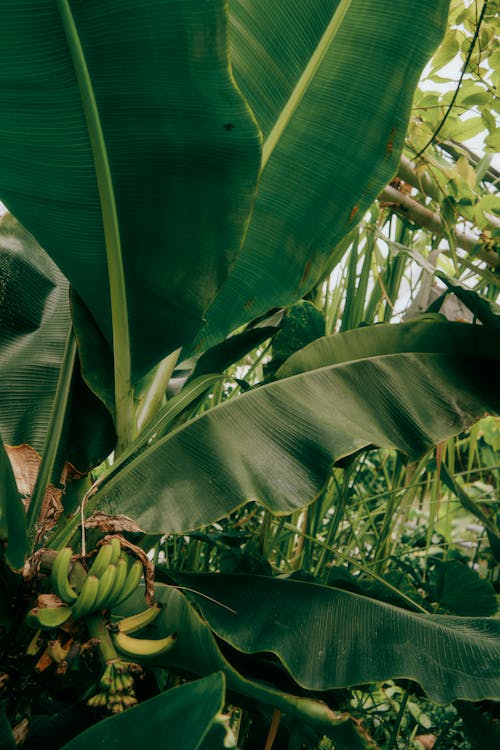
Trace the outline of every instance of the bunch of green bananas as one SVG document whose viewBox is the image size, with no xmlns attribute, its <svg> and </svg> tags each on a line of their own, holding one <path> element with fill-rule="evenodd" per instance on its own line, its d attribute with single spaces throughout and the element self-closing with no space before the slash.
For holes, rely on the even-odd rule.
<svg viewBox="0 0 500 750">
<path fill-rule="evenodd" d="M 59 551 L 53 563 L 51 579 L 55 592 L 65 604 L 61 606 L 37 608 L 31 609 L 27 616 L 27 622 L 32 628 L 49 630 L 59 628 L 72 617 L 75 620 L 87 618 L 104 610 L 109 610 L 125 601 L 138 587 L 142 574 L 142 563 L 136 559 L 129 568 L 127 555 L 122 551 L 119 539 L 115 537 L 101 546 L 77 593 L 70 580 L 70 574 L 72 562 L 72 549 L 67 547 Z M 160 611 L 159 605 L 154 605 L 139 613 L 109 626 L 114 646 L 120 652 L 131 658 L 144 658 L 160 655 L 174 646 L 176 635 L 170 635 L 164 638 L 150 640 L 131 637 L 131 634 L 144 628 L 156 618 Z"/>
<path fill-rule="evenodd" d="M 142 563 L 136 559 L 129 568 L 128 556 L 122 551 L 119 539 L 113 536 L 110 543 L 106 543 L 101 546 L 86 576 L 79 592 L 75 591 L 70 581 L 69 575 L 72 563 L 72 550 L 68 547 L 60 550 L 54 562 L 52 570 L 52 583 L 55 591 L 63 601 L 70 605 L 68 616 L 72 616 L 74 620 L 83 618 L 95 612 L 115 607 L 127 599 L 136 589 L 141 579 L 142 573 Z"/>
<path fill-rule="evenodd" d="M 134 705 L 138 702 L 133 689 L 134 681 L 133 672 L 137 670 L 137 665 L 125 661 L 117 660 L 107 663 L 105 670 L 100 681 L 100 691 L 90 698 L 87 702 L 88 705 L 97 708 L 105 708 L 112 713 L 119 713 Z"/>
<path fill-rule="evenodd" d="M 131 634 L 141 630 L 154 621 L 161 611 L 161 607 L 156 604 L 141 612 L 108 625 L 114 645 L 118 651 L 131 658 L 138 658 L 142 659 L 159 655 L 168 652 L 174 645 L 177 637 L 173 634 L 161 639 L 152 639 L 134 638 Z M 133 689 L 133 673 L 142 670 L 136 663 L 119 659 L 112 659 L 107 662 L 105 670 L 100 680 L 100 691 L 86 702 L 89 706 L 104 708 L 113 713 L 118 713 L 137 703 Z"/>
<path fill-rule="evenodd" d="M 115 648 L 123 654 L 129 657 L 142 659 L 163 654 L 172 649 L 175 644 L 177 636 L 172 634 L 160 639 L 153 639 L 135 638 L 131 634 L 141 630 L 154 621 L 161 611 L 161 607 L 156 604 L 139 613 L 125 618 L 108 626 Z"/>
<path fill-rule="evenodd" d="M 88 572 L 82 566 L 77 575 L 71 575 L 73 555 L 72 548 L 66 547 L 58 552 L 53 563 L 51 579 L 57 598 L 54 606 L 32 608 L 27 616 L 27 624 L 36 629 L 54 630 L 62 626 L 71 618 L 75 621 L 85 619 L 86 628 L 98 647 L 105 669 L 100 681 L 100 691 L 89 699 L 88 705 L 103 708 L 112 713 L 118 713 L 137 703 L 133 688 L 133 672 L 142 670 L 136 662 L 163 654 L 174 647 L 177 635 L 173 634 L 157 639 L 134 638 L 133 633 L 142 630 L 154 621 L 161 611 L 161 605 L 155 604 L 136 614 L 110 622 L 110 610 L 123 602 L 138 588 L 142 575 L 142 563 L 137 559 L 129 566 L 128 557 L 122 550 L 119 538 L 112 537 L 110 543 L 106 542 L 100 547 Z M 131 660 L 124 661 L 121 656 Z"/>
<path fill-rule="evenodd" d="M 61 627 L 71 616 L 75 621 L 105 609 L 109 610 L 125 601 L 136 589 L 142 577 L 142 563 L 136 559 L 129 567 L 128 556 L 122 552 L 119 538 L 112 538 L 111 542 L 101 546 L 78 592 L 69 581 L 73 554 L 71 547 L 67 547 L 59 551 L 53 563 L 51 581 L 55 592 L 65 604 L 64 606 L 32 609 L 28 616 L 28 621 L 33 627 L 47 629 Z"/>
</svg>

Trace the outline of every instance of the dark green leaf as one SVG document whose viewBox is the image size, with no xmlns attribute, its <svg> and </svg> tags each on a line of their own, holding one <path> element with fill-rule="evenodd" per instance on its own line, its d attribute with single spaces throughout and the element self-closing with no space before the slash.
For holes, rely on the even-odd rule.
<svg viewBox="0 0 500 750">
<path fill-rule="evenodd" d="M 93 88 L 109 160 L 123 252 L 134 372 L 140 376 L 170 351 L 188 341 L 201 326 L 204 310 L 217 292 L 239 250 L 252 205 L 260 162 L 260 137 L 258 129 L 232 78 L 228 55 L 226 3 L 222 0 L 185 0 L 179 2 L 120 0 L 88 0 L 70 3 Z M 56 3 L 52 0 L 9 0 L 3 3 L 0 33 L 0 198 L 35 236 L 73 284 L 107 340 L 111 344 L 110 298 L 100 203 L 92 152 L 74 67 Z"/>
<path fill-rule="evenodd" d="M 423 337 L 422 352 L 437 348 L 441 353 L 420 353 L 409 335 L 408 352 L 368 356 L 356 360 L 360 331 L 347 332 L 338 337 L 352 353 L 346 361 L 328 366 L 323 357 L 322 366 L 261 387 L 217 406 L 151 445 L 105 484 L 95 498 L 104 512 L 133 515 L 140 527 L 151 533 L 183 532 L 204 526 L 226 515 L 247 500 L 258 499 L 276 514 L 287 514 L 313 500 L 325 485 L 333 463 L 372 445 L 398 449 L 415 460 L 437 443 L 462 431 L 477 417 L 500 407 L 498 389 L 499 370 L 498 351 L 481 327 L 447 324 L 433 324 L 438 348 L 430 342 L 430 334 Z M 400 352 L 403 333 L 416 330 L 402 326 L 383 326 L 384 352 Z M 366 334 L 378 336 L 377 326 Z"/>
<path fill-rule="evenodd" d="M 458 701 L 456 705 L 463 722 L 464 729 L 466 736 L 473 745 L 474 750 L 491 750 L 500 746 L 500 727 L 496 724 L 477 708 L 470 704 L 463 701 Z"/>
<path fill-rule="evenodd" d="M 489 616 L 495 614 L 498 610 L 498 603 L 494 589 L 491 583 L 483 578 L 474 570 L 455 560 L 436 561 L 437 574 L 436 589 L 436 599 L 442 607 L 454 614 L 476 616 Z"/>
<path fill-rule="evenodd" d="M 11 729 L 9 722 L 5 714 L 3 706 L 0 706 L 0 746 L 4 750 L 16 750 L 17 746 L 13 735 Z"/>
<path fill-rule="evenodd" d="M 213 633 L 184 595 L 170 586 L 156 584 L 155 597 L 164 604 L 163 611 L 152 626 L 158 635 L 173 631 L 179 634 L 175 648 L 167 655 L 159 657 L 158 663 L 164 666 L 192 674 L 209 674 L 219 669 L 224 672 L 229 690 L 248 699 L 268 706 L 272 706 L 306 724 L 320 729 L 334 739 L 338 750 L 377 750 L 376 746 L 368 737 L 362 726 L 348 714 L 335 712 L 319 701 L 290 694 L 254 679 L 248 679 L 238 672 L 222 654 Z M 139 609 L 143 607 L 143 597 L 136 597 L 135 604 Z M 130 611 L 134 611 L 129 603 Z"/>
<path fill-rule="evenodd" d="M 40 452 L 43 448 L 65 342 L 70 322 L 68 302 L 68 283 L 29 233 L 8 214 L 0 220 L 0 275 L 2 286 L 0 300 L 0 430 L 5 441 L 12 445 L 27 443 Z"/>
<path fill-rule="evenodd" d="M 177 574 L 173 575 L 179 584 L 189 587 L 188 598 L 192 598 L 214 632 L 233 647 L 247 654 L 266 652 L 276 654 L 296 681 L 307 689 L 322 690 L 369 682 L 405 677 L 417 681 L 433 701 L 446 704 L 459 697 L 467 700 L 494 699 L 500 697 L 500 619 L 419 614 L 351 593 L 316 584 L 254 576 L 195 574 Z"/>
<path fill-rule="evenodd" d="M 17 488 L 11 464 L 0 437 L 0 545 L 5 546 L 5 556 L 12 568 L 19 569 L 23 567 L 28 549 L 26 530 L 26 516 L 24 506 Z"/>
<path fill-rule="evenodd" d="M 153 747 L 170 748 L 174 750 L 197 750 L 209 732 L 224 703 L 225 682 L 223 674 L 219 672 L 203 679 L 175 688 L 148 700 L 122 714 L 105 719 L 87 730 L 65 745 L 63 750 L 92 750 L 97 747 L 105 747 L 109 750 L 137 750 L 141 748 Z M 218 748 L 224 749 L 221 743 Z"/>
<path fill-rule="evenodd" d="M 6 214 L 0 222 L 0 431 L 6 443 L 12 445 L 29 444 L 41 454 L 43 450 L 67 335 L 71 322 L 69 306 L 69 290 L 67 281 L 33 237 L 11 215 Z M 57 481 L 64 461 L 69 460 L 81 471 L 102 461 L 114 446 L 114 431 L 112 421 L 107 409 L 93 395 L 83 382 L 78 364 L 74 371 L 69 405 L 59 459 Z"/>
</svg>

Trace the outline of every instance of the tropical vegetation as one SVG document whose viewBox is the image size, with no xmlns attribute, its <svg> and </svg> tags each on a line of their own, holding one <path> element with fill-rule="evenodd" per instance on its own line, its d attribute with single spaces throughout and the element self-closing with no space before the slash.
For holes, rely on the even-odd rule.
<svg viewBox="0 0 500 750">
<path fill-rule="evenodd" d="M 499 330 L 498 294 L 500 210 L 496 161 L 499 51 L 495 30 L 498 1 L 262 0 L 5 0 L 0 28 L 0 198 L 8 210 L 0 221 L 0 732 L 2 748 L 135 748 L 142 745 L 188 750 L 230 747 L 299 750 L 492 748 L 498 745 L 500 685 Z M 469 142 L 481 135 L 480 154 Z"/>
</svg>

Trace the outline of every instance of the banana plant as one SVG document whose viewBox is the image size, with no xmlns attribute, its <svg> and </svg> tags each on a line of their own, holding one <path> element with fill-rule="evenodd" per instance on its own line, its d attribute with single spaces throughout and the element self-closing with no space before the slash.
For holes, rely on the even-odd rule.
<svg viewBox="0 0 500 750">
<path fill-rule="evenodd" d="M 418 680 L 436 701 L 498 697 L 500 686 L 486 663 L 499 652 L 498 620 L 411 613 L 310 584 L 270 580 L 175 577 L 155 596 L 149 552 L 163 535 L 193 532 L 226 516 L 251 499 L 278 516 L 306 507 L 322 493 L 333 466 L 375 446 L 398 450 L 412 462 L 483 415 L 498 411 L 498 352 L 492 327 L 447 323 L 439 315 L 402 325 L 377 326 L 318 339 L 284 361 L 272 380 L 209 409 L 199 408 L 201 400 L 224 381 L 224 369 L 275 332 L 270 311 L 301 300 L 331 268 L 340 244 L 397 169 L 417 78 L 444 34 L 449 0 L 402 1 L 390 9 L 373 0 L 182 1 L 74 0 L 8 1 L 3 4 L 0 34 L 0 198 L 11 212 L 0 223 L 0 490 L 1 571 L 3 608 L 2 681 L 13 688 L 2 701 L 1 730 L 11 745 L 25 717 L 48 712 L 36 699 L 47 669 L 53 677 L 53 716 L 45 717 L 47 734 L 58 724 L 57 745 L 82 750 L 97 743 L 136 747 L 135 716 L 149 726 L 151 737 L 163 720 L 180 748 L 221 748 L 232 740 L 219 721 L 227 683 L 234 704 L 269 707 L 332 739 L 336 747 L 376 748 L 358 720 L 318 700 L 325 690 L 402 675 Z M 384 666 L 362 656 L 368 625 L 372 621 L 391 632 L 392 657 Z M 246 586 L 264 599 L 262 629 L 248 638 L 248 615 L 234 590 Z M 245 663 L 244 654 L 272 650 L 280 661 L 264 684 Z M 165 665 L 173 675 L 195 675 L 203 679 L 152 698 L 169 685 L 152 670 Z M 461 681 L 452 686 L 445 643 L 449 636 L 460 656 Z M 300 598 L 307 599 L 325 627 L 292 616 Z M 309 662 L 292 658 L 293 642 L 313 640 L 316 657 Z M 213 594 L 236 618 L 219 617 L 202 602 Z M 178 361 L 191 373 L 174 396 L 171 390 Z M 283 623 L 266 602 L 284 601 Z M 428 654 L 425 646 L 434 631 L 442 638 Z M 36 742 L 36 726 L 28 721 L 28 741 Z M 180 717 L 197 706 L 188 725 Z M 414 635 L 420 647 L 405 647 Z M 225 336 L 244 325 L 237 338 Z M 215 635 L 227 644 L 219 652 Z"/>
</svg>

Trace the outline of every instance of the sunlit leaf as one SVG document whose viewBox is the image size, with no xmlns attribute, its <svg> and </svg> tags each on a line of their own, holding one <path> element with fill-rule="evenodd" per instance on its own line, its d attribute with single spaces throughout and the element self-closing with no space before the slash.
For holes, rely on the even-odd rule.
<svg viewBox="0 0 500 750">
<path fill-rule="evenodd" d="M 208 325 L 199 338 L 198 347 L 206 347 L 241 324 L 256 317 L 275 306 L 287 306 L 303 296 L 333 265 L 332 250 L 362 217 L 368 207 L 396 171 L 407 126 L 413 93 L 422 69 L 444 33 L 449 2 L 445 0 L 405 1 L 389 4 L 373 0 L 353 0 L 336 29 L 334 11 L 342 12 L 349 3 L 332 0 L 234 0 L 230 2 L 232 56 L 235 76 L 264 134 L 264 158 L 275 144 L 263 171 L 253 214 L 242 251 L 226 284 L 207 313 Z M 286 113 L 292 114 L 277 143 L 275 126 Z M 285 110 L 288 101 L 292 111 Z"/>
</svg>

